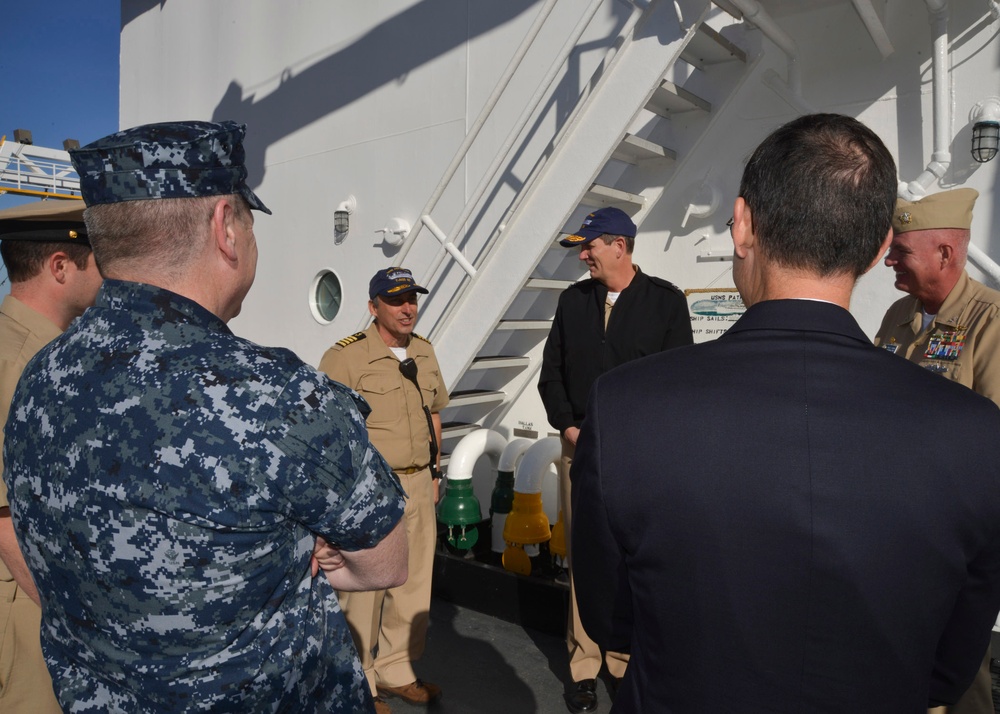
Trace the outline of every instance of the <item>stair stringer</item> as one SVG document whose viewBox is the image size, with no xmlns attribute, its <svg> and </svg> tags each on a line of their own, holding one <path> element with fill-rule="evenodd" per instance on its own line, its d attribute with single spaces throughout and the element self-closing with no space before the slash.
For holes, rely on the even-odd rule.
<svg viewBox="0 0 1000 714">
<path fill-rule="evenodd" d="M 454 388 L 559 233 L 621 141 L 636 115 L 647 103 L 663 77 L 678 58 L 711 7 L 709 0 L 653 0 L 634 30 L 632 41 L 621 51 L 599 81 L 583 108 L 506 224 L 501 235 L 462 294 L 460 304 L 453 309 L 446 322 L 436 330 L 436 350 L 449 391 Z"/>
</svg>

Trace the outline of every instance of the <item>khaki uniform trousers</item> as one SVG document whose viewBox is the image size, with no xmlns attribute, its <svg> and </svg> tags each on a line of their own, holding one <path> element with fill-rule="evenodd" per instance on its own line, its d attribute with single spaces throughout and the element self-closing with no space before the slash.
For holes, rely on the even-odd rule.
<svg viewBox="0 0 1000 714">
<path fill-rule="evenodd" d="M 40 625 L 41 609 L 12 581 L 0 583 L 0 712 L 9 712 L 13 714 L 57 714 L 62 711 L 55 697 L 50 676 L 43 658 L 40 643 Z"/>
<path fill-rule="evenodd" d="M 574 682 L 596 678 L 601 668 L 602 658 L 599 646 L 588 636 L 580 622 L 576 599 L 576 591 L 572 571 L 571 546 L 571 484 L 569 475 L 573 457 L 575 453 L 575 447 L 563 438 L 559 471 L 560 493 L 563 521 L 566 534 L 568 572 L 570 585 L 569 614 L 567 625 L 567 644 L 571 677 Z M 620 678 L 624 676 L 629 659 L 628 653 L 607 652 L 604 658 L 609 672 L 613 677 Z"/>
<path fill-rule="evenodd" d="M 339 593 L 340 604 L 351 630 L 371 692 L 376 695 L 376 685 L 399 687 L 412 683 L 417 679 L 412 665 L 423 653 L 429 617 L 433 565 L 437 531 L 432 479 L 429 468 L 410 475 L 397 474 L 407 495 L 403 517 L 408 543 L 408 580 L 399 587 L 378 591 Z"/>
<path fill-rule="evenodd" d="M 993 705 L 992 692 L 992 678 L 990 672 L 991 648 L 988 647 L 984 660 L 972 683 L 956 704 L 946 707 L 937 707 L 927 710 L 934 714 L 994 714 L 995 710 Z"/>
</svg>

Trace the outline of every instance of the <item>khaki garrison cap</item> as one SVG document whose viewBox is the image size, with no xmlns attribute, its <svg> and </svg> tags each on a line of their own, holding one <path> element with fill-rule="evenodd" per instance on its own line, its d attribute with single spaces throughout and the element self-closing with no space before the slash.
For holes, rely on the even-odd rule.
<svg viewBox="0 0 1000 714">
<path fill-rule="evenodd" d="M 937 229 L 970 229 L 972 220 L 972 209 L 979 194 L 976 190 L 969 188 L 960 188 L 925 196 L 920 201 L 912 202 L 899 198 L 897 202 L 892 221 L 893 230 L 898 233 L 920 230 Z"/>
</svg>

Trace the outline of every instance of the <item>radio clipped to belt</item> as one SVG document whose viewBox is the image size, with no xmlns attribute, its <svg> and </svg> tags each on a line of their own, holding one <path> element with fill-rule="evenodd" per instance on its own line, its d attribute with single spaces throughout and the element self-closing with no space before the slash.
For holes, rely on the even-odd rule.
<svg viewBox="0 0 1000 714">
<path fill-rule="evenodd" d="M 421 389 L 417 380 L 418 370 L 416 362 L 412 357 L 401 361 L 399 365 L 400 373 L 407 379 L 413 383 L 416 387 L 427 422 L 430 436 L 430 464 L 429 466 L 433 480 L 439 479 L 441 476 L 437 466 L 438 446 L 437 439 L 430 410 L 424 401 Z"/>
</svg>

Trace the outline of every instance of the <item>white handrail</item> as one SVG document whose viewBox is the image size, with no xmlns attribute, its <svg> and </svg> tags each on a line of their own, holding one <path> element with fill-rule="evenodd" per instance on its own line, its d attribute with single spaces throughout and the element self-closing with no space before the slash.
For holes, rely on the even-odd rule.
<svg viewBox="0 0 1000 714">
<path fill-rule="evenodd" d="M 456 245 L 448 239 L 447 235 L 439 228 L 430 215 L 424 214 L 421 218 L 422 223 L 427 226 L 436 239 L 441 243 L 444 248 L 465 271 L 470 276 L 474 277 L 476 274 L 476 269 L 464 256 Z M 433 275 L 434 271 L 433 269 L 428 272 L 428 276 Z"/>
<path fill-rule="evenodd" d="M 799 50 L 795 42 L 773 19 L 760 4 L 757 0 L 730 0 L 742 13 L 745 20 L 750 22 L 760 29 L 763 34 L 785 53 L 788 61 L 788 73 L 787 82 L 794 95 L 801 95 L 801 69 L 799 65 Z"/>
<path fill-rule="evenodd" d="M 995 284 L 1000 285 L 1000 266 L 987 254 L 975 245 L 970 242 L 968 249 L 968 259 L 993 280 Z"/>
<path fill-rule="evenodd" d="M 539 85 L 538 99 L 528 105 L 522 115 L 523 121 L 518 121 L 505 143 L 506 153 L 498 153 L 490 168 L 484 175 L 476 191 L 475 199 L 468 202 L 463 219 L 467 219 L 483 194 L 495 181 L 500 166 L 509 159 L 509 153 L 514 141 L 534 111 L 538 103 L 551 89 L 551 85 L 557 75 L 558 70 L 575 47 L 586 26 L 585 20 L 593 16 L 593 12 L 588 12 L 553 63 L 549 73 Z M 611 61 L 630 42 L 633 29 L 642 15 L 642 9 L 632 4 L 635 9 L 620 31 L 621 42 L 609 50 L 602 64 L 594 74 L 599 75 L 606 71 Z M 553 139 L 551 145 L 557 146 L 575 120 L 594 88 L 594 83 L 589 83 L 585 87 L 574 106 Z M 546 157 L 542 156 L 524 181 L 521 190 L 505 213 L 507 217 L 513 214 L 544 166 Z M 456 293 L 429 333 L 432 337 L 436 335 L 452 311 L 461 301 L 462 292 L 471 283 L 467 282 Z M 503 229 L 504 221 L 501 221 L 487 242 L 484 253 L 488 257 L 488 251 L 496 242 Z M 444 256 L 440 253 L 432 263 L 427 273 L 428 282 L 440 269 Z M 596 0 L 589 10 L 595 10 L 602 4 Z M 456 223 L 456 229 L 465 222 L 459 219 Z"/>
<path fill-rule="evenodd" d="M 516 140 L 545 96 L 550 93 L 551 85 L 555 80 L 570 54 L 575 50 L 594 15 L 605 0 L 592 0 L 590 5 L 566 41 L 544 77 L 539 83 L 534 94 L 528 102 L 480 181 L 476 189 L 453 226 L 453 233 L 466 223 L 484 194 L 495 182 L 496 173 L 508 159 L 508 155 Z M 428 272 L 428 279 L 437 273 L 444 256 L 439 254 Z"/>
<path fill-rule="evenodd" d="M 424 217 L 431 213 L 459 167 L 466 157 L 471 147 L 512 78 L 558 0 L 546 0 L 525 37 L 522 41 L 480 113 L 427 202 L 420 215 Z M 404 247 L 396 261 L 400 263 L 404 262 L 410 247 L 421 230 L 423 222 L 418 222 L 404 240 Z"/>
</svg>

